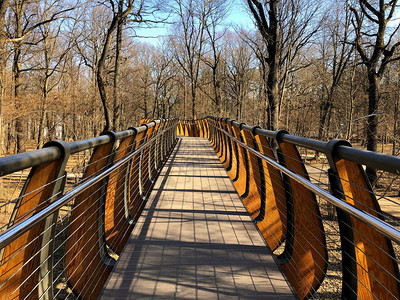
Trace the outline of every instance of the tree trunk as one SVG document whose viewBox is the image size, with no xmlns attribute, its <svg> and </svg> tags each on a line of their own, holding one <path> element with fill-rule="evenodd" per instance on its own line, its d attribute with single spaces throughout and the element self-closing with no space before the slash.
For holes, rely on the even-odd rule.
<svg viewBox="0 0 400 300">
<path fill-rule="evenodd" d="M 0 127 L 0 156 L 2 155 L 4 139 L 3 138 L 3 122 L 2 113 L 3 103 L 5 96 L 5 90 L 6 70 L 6 66 L 7 54 L 5 50 L 6 34 L 4 29 L 5 25 L 5 15 L 8 5 L 8 0 L 0 1 L 0 71 Z"/>
<path fill-rule="evenodd" d="M 398 125 L 398 121 L 399 107 L 400 93 L 397 91 L 395 94 L 395 102 L 393 114 L 394 122 L 393 127 L 392 146 L 392 155 L 396 155 L 396 145 L 397 139 Z"/>
<path fill-rule="evenodd" d="M 368 70 L 368 84 L 369 82 L 368 91 L 368 98 L 369 102 L 368 109 L 368 115 L 372 115 L 367 118 L 367 135 L 366 139 L 367 145 L 367 150 L 377 152 L 377 134 L 378 120 L 376 115 L 374 115 L 377 111 L 378 107 L 379 95 L 378 88 L 379 90 L 379 85 L 378 78 L 376 74 L 374 69 L 372 70 Z M 377 177 L 375 169 L 367 167 L 366 170 L 367 175 L 373 187 L 376 183 Z"/>
<path fill-rule="evenodd" d="M 21 113 L 22 111 L 22 105 L 20 97 L 21 91 L 21 52 L 22 42 L 18 41 L 14 43 L 14 53 L 12 71 L 13 69 L 14 91 L 14 106 L 17 113 L 17 116 L 15 120 L 16 139 L 17 153 L 25 152 L 25 139 L 23 121 Z M 22 3 L 17 5 L 15 12 L 15 32 L 17 39 L 23 36 L 22 18 L 24 10 L 25 5 Z"/>
<path fill-rule="evenodd" d="M 196 95 L 196 87 L 192 81 L 192 87 L 191 91 L 192 95 L 192 119 L 194 120 L 196 116 L 195 111 Z"/>
<path fill-rule="evenodd" d="M 268 116 L 267 125 L 268 129 L 273 131 L 278 129 L 278 115 L 277 102 L 279 98 L 279 93 L 278 74 L 277 65 L 273 64 L 272 63 L 270 71 L 268 75 L 267 84 L 268 90 L 267 88 L 268 111 Z"/>
<path fill-rule="evenodd" d="M 215 99 L 216 115 L 219 116 L 220 116 L 221 112 L 221 99 L 219 91 L 219 83 L 217 77 L 217 71 L 216 67 L 214 67 L 212 68 L 213 76 L 213 85 L 214 89 Z"/>
<path fill-rule="evenodd" d="M 144 118 L 148 118 L 148 113 L 147 96 L 147 84 L 148 86 L 147 74 L 145 74 L 144 83 L 144 90 L 143 94 L 144 102 Z"/>
<path fill-rule="evenodd" d="M 103 108 L 105 124 L 103 131 L 108 131 L 110 128 L 110 120 L 107 102 L 107 94 L 105 88 L 105 79 L 106 75 L 105 64 L 107 54 L 110 46 L 112 35 L 117 25 L 118 20 L 116 16 L 114 16 L 108 29 L 106 35 L 102 51 L 97 67 L 97 85 L 99 92 Z"/>
<path fill-rule="evenodd" d="M 119 95 L 119 86 L 120 58 L 120 54 L 122 42 L 122 30 L 123 25 L 121 21 L 118 23 L 116 37 L 116 41 L 115 64 L 114 76 L 113 89 L 113 120 L 112 122 L 113 126 L 113 130 L 116 131 L 119 129 L 120 125 L 120 119 L 119 110 L 120 106 Z M 121 12 L 122 8 L 122 3 L 120 0 L 119 5 L 119 9 Z"/>
</svg>

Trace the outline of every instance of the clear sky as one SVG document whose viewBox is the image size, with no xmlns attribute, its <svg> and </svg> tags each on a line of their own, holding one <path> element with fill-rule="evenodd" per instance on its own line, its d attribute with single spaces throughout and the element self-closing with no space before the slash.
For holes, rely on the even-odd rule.
<svg viewBox="0 0 400 300">
<path fill-rule="evenodd" d="M 232 0 L 230 7 L 225 20 L 222 26 L 234 28 L 235 26 L 242 27 L 246 29 L 255 29 L 254 24 L 250 16 L 248 11 L 246 10 L 245 1 L 241 0 Z M 157 45 L 159 41 L 159 38 L 168 35 L 168 25 L 158 25 L 160 26 L 149 28 L 144 28 L 136 30 L 136 34 L 137 34 L 140 41 L 152 44 Z"/>
</svg>

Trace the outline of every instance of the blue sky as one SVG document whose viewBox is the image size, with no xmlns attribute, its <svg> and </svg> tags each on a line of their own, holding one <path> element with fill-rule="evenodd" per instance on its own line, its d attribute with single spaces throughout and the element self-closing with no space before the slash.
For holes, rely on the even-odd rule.
<svg viewBox="0 0 400 300">
<path fill-rule="evenodd" d="M 234 27 L 238 26 L 247 29 L 255 29 L 253 22 L 247 10 L 246 11 L 245 1 L 241 0 L 233 0 L 228 12 L 225 20 L 223 25 L 226 27 Z M 167 25 L 163 26 L 159 26 L 151 28 L 144 28 L 136 30 L 136 34 L 140 37 L 137 38 L 141 41 L 155 45 L 159 44 L 158 43 L 158 39 L 164 36 L 168 35 Z"/>
</svg>

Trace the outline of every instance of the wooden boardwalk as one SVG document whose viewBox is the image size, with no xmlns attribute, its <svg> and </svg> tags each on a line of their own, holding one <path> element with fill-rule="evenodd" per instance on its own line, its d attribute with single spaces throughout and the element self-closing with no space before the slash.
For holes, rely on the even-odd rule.
<svg viewBox="0 0 400 300">
<path fill-rule="evenodd" d="M 294 299 L 292 292 L 269 252 L 264 242 L 243 205 L 226 172 L 207 139 L 181 137 L 170 158 L 164 167 L 145 209 L 109 279 L 102 293 L 102 299 L 140 299 L 144 298 L 179 299 Z"/>
</svg>

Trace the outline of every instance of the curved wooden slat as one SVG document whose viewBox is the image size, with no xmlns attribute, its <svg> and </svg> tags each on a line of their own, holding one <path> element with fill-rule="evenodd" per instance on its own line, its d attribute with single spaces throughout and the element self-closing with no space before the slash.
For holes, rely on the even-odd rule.
<svg viewBox="0 0 400 300">
<path fill-rule="evenodd" d="M 167 144 L 169 133 L 170 132 L 164 132 L 162 136 L 162 141 L 161 146 L 162 144 L 161 151 L 161 161 L 164 162 L 166 158 L 167 154 Z M 165 129 L 166 127 L 167 129 L 171 122 L 167 120 L 164 125 Z"/>
<path fill-rule="evenodd" d="M 237 191 L 241 197 L 245 197 L 248 195 L 249 189 L 248 183 L 247 180 L 249 175 L 248 172 L 248 166 L 246 166 L 246 158 L 245 156 L 247 155 L 244 149 L 237 142 L 233 141 L 234 144 L 236 144 L 238 156 L 237 162 L 239 166 L 237 176 L 238 174 L 237 180 L 233 181 L 235 187 Z M 240 129 L 236 126 L 232 126 L 232 128 L 234 135 L 237 140 L 241 141 L 243 140 L 242 138 Z"/>
<path fill-rule="evenodd" d="M 40 251 L 42 247 L 42 237 L 45 226 L 45 221 L 43 221 L 35 226 L 12 242 L 3 249 L 0 268 L 0 299 L 29 298 L 38 298 L 39 267 L 40 261 Z M 62 158 L 54 161 L 42 164 L 33 168 L 30 173 L 23 189 L 21 193 L 21 197 L 15 206 L 13 216 L 11 220 L 12 224 L 17 224 L 43 209 L 53 201 L 52 196 L 56 179 L 60 177 L 60 169 L 62 165 Z"/>
<path fill-rule="evenodd" d="M 199 136 L 198 131 L 197 123 L 194 121 L 189 122 L 191 123 L 192 133 L 191 137 L 197 137 Z"/>
<path fill-rule="evenodd" d="M 222 164 L 226 159 L 225 154 L 226 156 L 225 146 L 224 139 L 225 141 L 224 134 L 220 131 L 218 129 L 219 139 L 219 145 L 217 155 L 219 158 Z M 222 122 L 220 119 L 217 123 L 218 128 L 222 129 Z"/>
<path fill-rule="evenodd" d="M 141 191 L 142 197 L 146 197 L 147 196 L 152 184 L 150 180 L 149 167 L 150 149 L 150 145 L 146 145 L 143 150 L 142 154 L 141 167 Z M 148 127 L 146 141 L 148 141 L 153 137 L 153 133 L 155 128 L 154 126 L 149 128 Z"/>
<path fill-rule="evenodd" d="M 266 194 L 265 212 L 263 220 L 257 224 L 260 231 L 271 249 L 274 250 L 284 241 L 286 235 L 287 223 L 287 212 L 285 188 L 280 172 L 275 168 L 264 160 L 262 160 L 262 166 L 264 175 Z M 276 161 L 276 159 L 268 140 L 263 136 L 256 135 L 255 138 L 257 144 L 260 152 L 271 159 Z"/>
<path fill-rule="evenodd" d="M 131 163 L 130 167 L 129 182 L 128 194 L 129 204 L 129 210 L 130 216 L 132 220 L 137 221 L 140 215 L 145 204 L 140 194 L 139 179 L 139 166 L 141 162 L 141 154 L 139 153 L 133 157 Z M 135 143 L 134 150 L 138 149 L 141 146 L 145 143 L 147 134 L 146 131 L 141 131 L 143 132 L 138 133 L 135 139 Z"/>
<path fill-rule="evenodd" d="M 326 274 L 328 258 L 324 231 L 321 217 L 318 205 L 314 193 L 309 190 L 295 180 L 289 179 L 291 196 L 290 199 L 291 208 L 288 207 L 288 225 L 287 238 L 285 246 L 285 250 L 282 255 L 283 261 L 280 265 L 300 299 L 304 299 L 312 295 L 318 288 L 322 282 Z M 297 149 L 294 145 L 286 142 L 278 142 L 281 154 L 280 160 L 289 170 L 309 180 L 308 174 Z"/>
<path fill-rule="evenodd" d="M 209 124 L 208 125 L 209 119 L 203 119 L 202 122 L 203 122 L 204 130 L 205 134 L 204 137 L 210 139 L 210 135 Z"/>
<path fill-rule="evenodd" d="M 159 136 L 156 143 L 156 148 L 155 167 L 155 171 L 157 172 L 161 169 L 162 159 L 162 153 L 163 141 L 165 133 L 163 132 L 162 132 L 166 127 L 166 122 L 162 122 L 160 125 L 159 130 Z"/>
<path fill-rule="evenodd" d="M 102 210 L 104 205 L 104 200 L 105 186 L 104 181 L 95 184 L 86 190 L 76 198 L 72 212 L 66 245 L 65 266 L 65 273 L 69 284 L 73 291 L 81 297 L 85 299 L 96 299 L 109 275 L 113 268 L 103 262 L 111 259 L 107 254 L 106 246 L 104 242 L 105 238 L 100 220 L 104 218 Z M 86 170 L 84 178 L 90 178 L 100 173 L 109 165 L 110 159 L 110 155 L 113 149 L 114 141 L 106 144 L 96 147 Z"/>
<path fill-rule="evenodd" d="M 227 171 L 230 178 L 233 182 L 238 179 L 239 175 L 239 168 L 238 157 L 237 144 L 234 140 L 229 137 L 228 138 L 230 141 L 232 151 L 231 162 L 231 169 Z M 230 135 L 234 136 L 234 135 L 231 123 L 228 122 L 226 125 L 227 125 L 227 131 Z"/>
<path fill-rule="evenodd" d="M 204 135 L 204 130 L 202 120 L 196 120 L 197 127 L 199 128 L 199 137 L 202 137 L 203 139 Z"/>
<path fill-rule="evenodd" d="M 243 154 L 248 156 L 248 177 L 248 192 L 246 197 L 241 199 L 254 220 L 260 215 L 261 211 L 261 203 L 264 202 L 265 204 L 265 187 L 264 176 L 261 163 L 256 155 L 255 155 L 249 151 L 244 151 Z M 251 148 L 255 149 L 255 146 L 252 134 L 249 130 L 242 130 L 243 138 L 244 143 Z"/>
<path fill-rule="evenodd" d="M 211 131 L 210 132 L 210 139 L 211 145 L 213 148 L 215 152 L 216 150 L 216 132 L 215 125 L 216 127 L 215 121 L 214 119 L 211 119 L 207 120 L 211 123 L 211 127 L 209 127 Z"/>
<path fill-rule="evenodd" d="M 186 121 L 186 132 L 185 136 L 191 137 L 192 135 L 193 137 L 192 127 L 190 123 L 191 122 Z"/>
<path fill-rule="evenodd" d="M 232 149 L 231 145 L 230 140 L 225 133 L 222 132 L 223 140 L 224 138 L 226 152 L 225 157 L 225 161 L 224 159 L 223 164 L 226 170 L 228 171 L 231 169 L 232 165 Z M 228 130 L 227 127 L 226 121 L 222 123 L 222 129 L 226 131 Z"/>
<path fill-rule="evenodd" d="M 114 171 L 110 174 L 107 189 L 105 208 L 105 232 L 106 240 L 111 249 L 118 254 L 120 254 L 133 228 L 133 226 L 128 223 L 125 217 L 124 188 L 125 188 L 126 168 L 130 165 L 127 163 Z M 133 144 L 135 140 L 135 134 L 122 140 L 117 151 L 114 160 L 115 164 L 125 157 L 131 152 Z"/>
<path fill-rule="evenodd" d="M 177 126 L 177 134 L 180 135 L 184 135 L 182 126 L 182 122 L 180 119 L 179 122 Z"/>
<path fill-rule="evenodd" d="M 155 159 L 156 161 L 156 153 L 157 141 L 153 141 L 151 145 L 149 147 L 149 157 L 148 161 L 149 163 L 149 167 L 148 165 L 150 180 L 150 185 L 149 192 L 151 189 L 155 182 L 157 174 L 156 164 Z M 154 127 L 154 129 L 152 137 L 156 137 L 158 133 L 161 123 L 157 123 Z"/>
<path fill-rule="evenodd" d="M 391 241 L 380 233 L 364 223 L 350 216 L 352 236 L 346 235 L 341 238 L 352 241 L 354 248 L 350 251 L 342 250 L 347 252 L 346 254 L 352 256 L 352 260 L 356 262 L 356 266 L 355 271 L 350 265 L 343 269 L 344 274 L 342 278 L 347 278 L 356 276 L 357 280 L 356 286 L 348 287 L 349 290 L 354 291 L 355 295 L 351 298 L 368 299 L 400 299 L 399 272 Z M 380 214 L 381 210 L 364 172 L 361 166 L 351 161 L 335 159 L 336 167 L 345 196 L 346 202 L 374 216 L 382 219 Z M 350 283 L 344 282 L 344 286 Z"/>
</svg>

